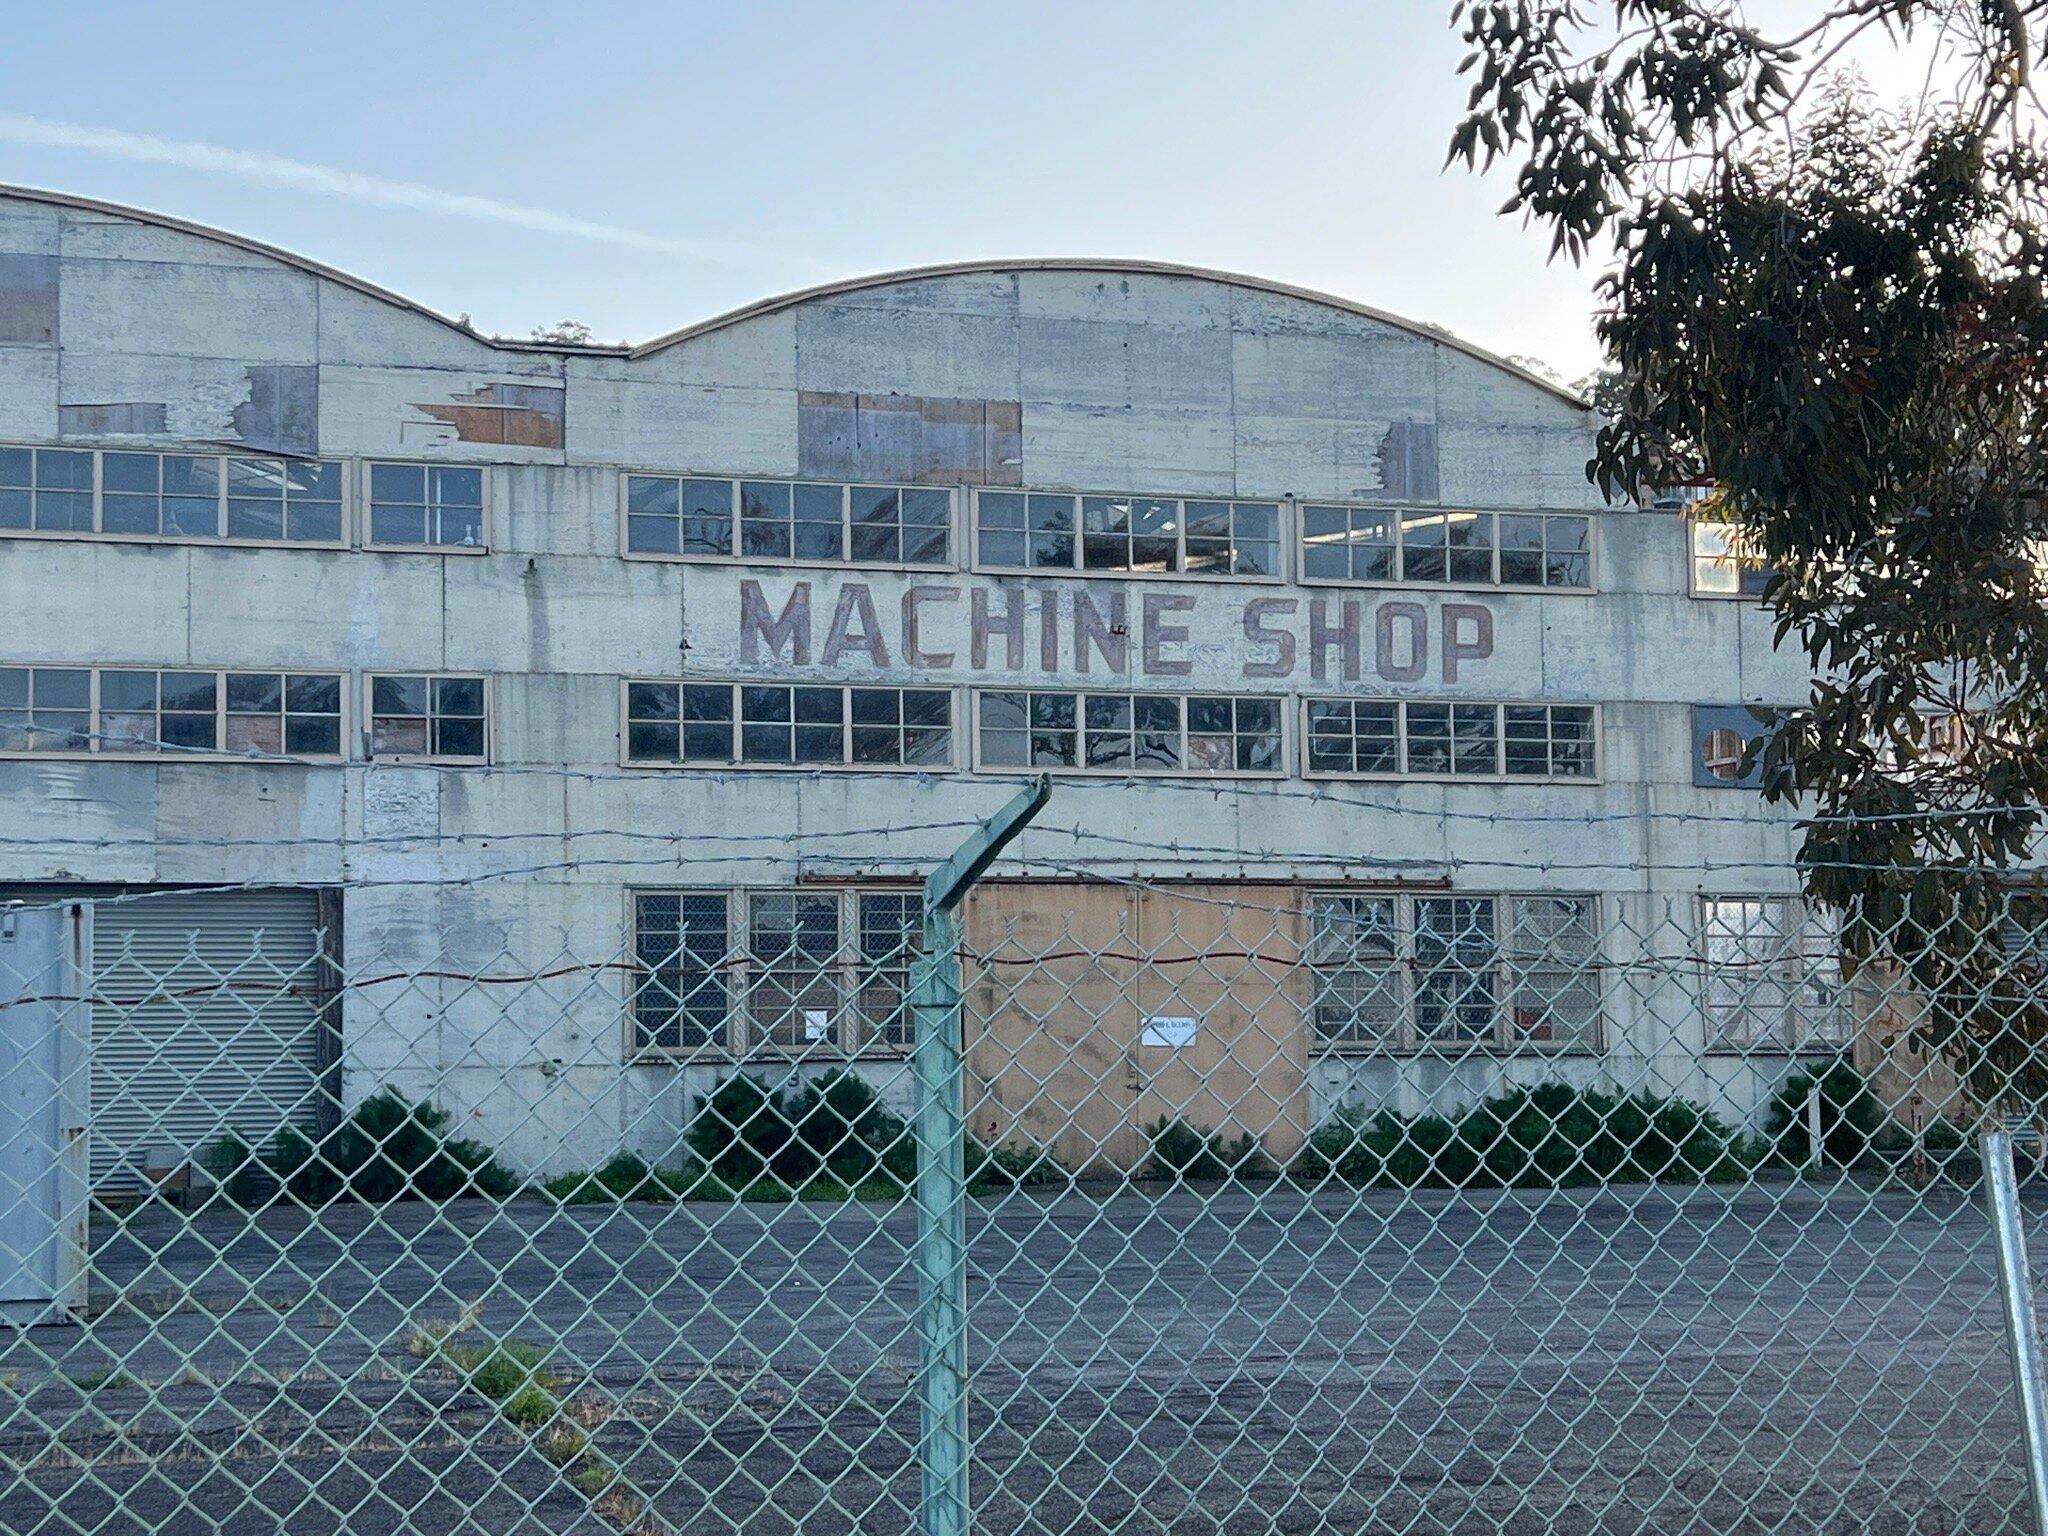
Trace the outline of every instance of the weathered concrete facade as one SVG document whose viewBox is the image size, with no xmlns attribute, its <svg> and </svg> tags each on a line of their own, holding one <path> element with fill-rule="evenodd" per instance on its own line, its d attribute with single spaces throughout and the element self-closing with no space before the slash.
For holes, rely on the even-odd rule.
<svg viewBox="0 0 2048 1536">
<path fill-rule="evenodd" d="M 1674 954 L 1689 943 L 1666 919 L 1697 891 L 1791 890 L 1789 829 L 1740 792 L 1698 787 L 1692 706 L 1796 701 L 1806 680 L 1752 604 L 1691 597 L 1684 525 L 1670 516 L 1605 507 L 1585 481 L 1589 413 L 1547 386 L 1438 334 L 1358 307 L 1240 278 L 1127 264 L 996 263 L 843 285 L 765 304 L 634 349 L 500 344 L 312 263 L 148 215 L 22 192 L 0 197 L 0 445 L 318 458 L 345 467 L 347 537 L 328 545 L 20 528 L 0 541 L 0 665 L 302 670 L 345 675 L 344 751 L 338 761 L 126 760 L 120 751 L 21 751 L 0 762 L 0 882 L 147 885 L 266 882 L 344 888 L 346 957 L 395 969 L 513 968 L 628 949 L 630 888 L 771 887 L 905 874 L 951 849 L 959 823 L 993 810 L 1021 772 L 976 758 L 977 690 L 1067 688 L 1274 697 L 1286 723 L 1282 772 L 1229 779 L 1072 774 L 1004 872 L 1476 892 L 1582 892 Z M 504 999 L 420 982 L 405 1005 L 352 995 L 345 1008 L 346 1092 L 424 1085 L 532 1162 L 670 1136 L 723 1058 L 631 1055 L 615 996 Z M 642 767 L 626 760 L 626 681 L 886 682 L 952 692 L 952 760 L 880 772 Z M 940 487 L 948 494 L 949 558 L 918 567 L 737 556 L 685 559 L 627 547 L 627 474 Z M 975 569 L 976 495 L 986 489 L 1249 500 L 1277 507 L 1281 565 L 1269 578 Z M 1597 705 L 1597 771 L 1577 781 L 1327 778 L 1307 774 L 1302 700 L 1313 697 Z M 1587 514 L 1591 580 L 1583 589 L 1303 580 L 1303 508 L 1318 503 L 1412 511 Z M 1641 1082 L 1651 1061 L 1668 1090 L 1752 1103 L 1781 1067 L 1706 1053 L 1699 1020 L 1636 1008 L 1625 974 L 1609 981 L 1599 1048 L 1548 1060 L 1448 1065 L 1424 1053 L 1305 1051 L 1314 1106 L 1364 1096 L 1411 1108 L 1513 1075 Z M 374 673 L 488 677 L 488 765 L 366 761 L 363 678 Z M 369 547 L 369 463 L 481 466 L 485 537 L 474 547 Z M 901 1061 L 877 1049 L 870 1070 L 893 1085 Z"/>
</svg>

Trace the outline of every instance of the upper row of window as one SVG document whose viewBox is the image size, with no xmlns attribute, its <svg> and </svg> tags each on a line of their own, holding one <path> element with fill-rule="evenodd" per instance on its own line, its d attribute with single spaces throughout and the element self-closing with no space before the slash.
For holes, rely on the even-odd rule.
<svg viewBox="0 0 2048 1536">
<path fill-rule="evenodd" d="M 0 446 L 0 533 L 349 547 L 349 467 L 339 460 Z M 946 488 L 627 474 L 622 477 L 622 551 L 640 558 L 755 562 L 836 563 L 937 570 L 956 568 L 954 493 Z M 972 564 L 979 569 L 1280 580 L 1285 575 L 1282 503 L 1274 501 L 1092 495 L 980 489 L 972 492 Z M 1300 580 L 1590 591 L 1595 579 L 1591 518 L 1583 514 L 1475 511 L 1306 503 L 1297 508 Z M 371 548 L 483 552 L 490 538 L 487 476 L 481 466 L 369 461 L 359 470 L 365 545 Z M 1769 580 L 1770 569 L 1721 524 L 1694 518 L 1689 529 L 1692 593 L 1701 596 L 1755 597 Z"/>
<path fill-rule="evenodd" d="M 490 543 L 488 478 L 482 466 L 368 461 L 352 477 L 343 461 L 67 448 L 0 447 L 0 533 L 344 547 L 352 543 L 350 507 L 360 503 L 363 545 L 374 548 L 482 552 Z M 626 474 L 621 479 L 622 552 L 641 558 L 754 562 L 834 563 L 941 570 L 960 565 L 954 490 L 936 487 Z M 1095 495 L 983 489 L 971 492 L 971 564 L 980 569 L 1280 580 L 1285 574 L 1286 523 L 1280 501 Z M 1407 509 L 1307 503 L 1294 510 L 1299 537 L 1298 575 L 1304 580 L 1588 590 L 1594 581 L 1591 519 L 1581 514 Z"/>
</svg>

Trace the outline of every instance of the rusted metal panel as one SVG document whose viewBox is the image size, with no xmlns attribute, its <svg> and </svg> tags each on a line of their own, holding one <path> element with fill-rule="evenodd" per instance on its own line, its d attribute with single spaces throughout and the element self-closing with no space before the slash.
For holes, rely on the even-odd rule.
<svg viewBox="0 0 2048 1536">
<path fill-rule="evenodd" d="M 801 390 L 798 397 L 799 475 L 820 479 L 868 479 L 898 483 L 1021 485 L 1021 404 L 1011 401 Z"/>
<path fill-rule="evenodd" d="M 59 338 L 59 285 L 60 263 L 55 255 L 0 252 L 0 344 L 55 345 Z"/>
<path fill-rule="evenodd" d="M 259 365 L 248 368 L 249 398 L 235 409 L 232 420 L 237 440 L 248 446 L 282 454 L 311 457 L 318 453 L 319 393 L 319 369 L 311 365 Z"/>
<path fill-rule="evenodd" d="M 453 427 L 461 441 L 550 449 L 562 448 L 566 393 L 562 387 L 498 382 L 483 385 L 448 402 L 413 402 L 415 408 Z"/>
</svg>

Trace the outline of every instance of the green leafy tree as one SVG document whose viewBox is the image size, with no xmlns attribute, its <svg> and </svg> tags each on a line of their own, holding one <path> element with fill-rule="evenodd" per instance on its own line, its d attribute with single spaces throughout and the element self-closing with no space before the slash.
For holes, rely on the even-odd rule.
<svg viewBox="0 0 2048 1536">
<path fill-rule="evenodd" d="M 2030 71 L 2048 22 L 2039 1 L 1837 0 L 1783 38 L 1763 35 L 1730 0 L 1620 0 L 1595 12 L 1576 0 L 1459 0 L 1470 94 L 1449 155 L 1477 169 L 1508 163 L 1515 188 L 1504 209 L 1548 229 L 1554 254 L 1600 261 L 1598 331 L 1614 374 L 1589 475 L 1616 500 L 1708 470 L 1715 488 L 1698 513 L 1729 523 L 1774 573 L 1763 596 L 1781 643 L 1800 646 L 1815 668 L 1811 695 L 1764 748 L 1765 794 L 1801 808 L 1803 878 L 1811 896 L 1841 916 L 1848 955 L 1895 965 L 1928 1002 L 1916 1030 L 1966 1076 L 1981 1103 L 2048 1096 L 2038 967 L 2004 952 L 1997 930 L 2010 868 L 2026 859 L 2048 797 L 2048 597 L 2037 555 L 2048 535 L 2048 290 L 2039 105 Z M 1855 81 L 1829 72 L 1857 50 L 1882 46 L 1929 58 L 1929 88 L 1910 109 L 1882 110 Z"/>
</svg>

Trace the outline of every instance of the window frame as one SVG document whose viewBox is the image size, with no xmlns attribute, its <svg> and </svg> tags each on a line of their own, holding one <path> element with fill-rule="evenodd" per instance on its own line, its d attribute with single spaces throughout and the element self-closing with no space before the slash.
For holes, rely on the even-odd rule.
<svg viewBox="0 0 2048 1536">
<path fill-rule="evenodd" d="M 1757 604 L 1761 599 L 1763 583 L 1768 583 L 1772 573 L 1768 561 L 1761 557 L 1745 557 L 1726 550 L 1718 554 L 1703 554 L 1699 548 L 1699 536 L 1706 529 L 1726 529 L 1735 526 L 1726 520 L 1697 517 L 1688 511 L 1680 515 L 1679 520 L 1684 530 L 1684 550 L 1686 563 L 1688 596 L 1697 600 Z M 1724 561 L 1735 570 L 1736 584 L 1733 590 L 1723 590 L 1702 586 L 1700 578 L 1703 565 Z M 1756 590 L 1746 590 L 1745 584 L 1752 570 L 1760 574 L 1761 582 Z"/>
<path fill-rule="evenodd" d="M 862 997 L 891 967 L 869 961 L 862 951 L 862 901 L 872 896 L 908 897 L 921 917 L 921 888 L 913 881 L 869 880 L 840 884 L 628 885 L 623 893 L 629 986 L 621 998 L 621 1048 L 626 1064 L 774 1061 L 802 1062 L 901 1061 L 910 1055 L 914 1037 L 908 1030 L 900 1040 L 887 1039 L 887 1020 L 868 1015 Z M 716 1040 L 698 1044 L 667 1045 L 643 1040 L 636 1001 L 646 973 L 638 951 L 641 902 L 647 898 L 721 898 L 725 905 L 725 944 L 719 967 L 725 988 L 725 1016 Z M 750 1008 L 758 959 L 751 954 L 752 901 L 765 896 L 832 898 L 836 905 L 836 941 L 831 967 L 837 998 L 831 1039 L 797 1047 L 762 1032 L 758 1039 Z M 911 940 L 903 972 L 906 982 L 901 1008 L 907 1017 L 914 964 L 922 944 L 922 921 L 912 920 L 904 927 Z"/>
<path fill-rule="evenodd" d="M 362 455 L 354 461 L 360 468 L 355 480 L 359 497 L 359 540 L 355 547 L 367 553 L 458 555 L 468 558 L 492 553 L 495 543 L 494 471 L 502 466 L 495 462 L 452 459 L 414 459 L 401 457 Z M 373 506 L 373 476 L 378 466 L 424 470 L 476 470 L 479 475 L 481 505 L 479 509 L 480 542 L 475 545 L 374 541 Z"/>
<path fill-rule="evenodd" d="M 1596 786 L 1603 783 L 1605 766 L 1603 706 L 1595 701 L 1442 697 L 1413 698 L 1400 695 L 1352 695 L 1304 694 L 1300 696 L 1297 723 L 1300 771 L 1303 779 L 1360 782 L 1399 782 L 1520 786 Z M 1408 770 L 1410 705 L 1484 707 L 1494 710 L 1494 773 L 1421 773 Z M 1315 768 L 1311 711 L 1316 704 L 1363 704 L 1395 705 L 1396 743 L 1400 767 L 1395 771 L 1336 771 Z M 1585 709 L 1590 711 L 1592 764 L 1590 775 L 1507 773 L 1507 709 Z M 1546 719 L 1546 743 L 1555 741 L 1553 723 Z"/>
<path fill-rule="evenodd" d="M 970 542 L 965 570 L 971 574 L 1121 581 L 1185 581 L 1206 585 L 1231 582 L 1265 586 L 1284 586 L 1289 583 L 1290 499 L 1284 496 L 1262 497 L 1233 494 L 1154 494 L 1014 486 L 971 486 L 965 511 Z M 1178 568 L 1170 571 L 1143 571 L 1085 566 L 1085 502 L 1092 499 L 1174 502 L 1178 508 L 1175 533 Z M 1075 509 L 1073 563 L 1063 566 L 1000 565 L 983 558 L 980 501 L 984 495 L 1059 497 L 1069 500 Z M 1241 504 L 1275 507 L 1275 558 L 1278 569 L 1271 575 L 1234 572 L 1194 572 L 1187 569 L 1187 503 L 1222 503 L 1233 508 L 1232 546 L 1235 550 L 1235 508 Z"/>
<path fill-rule="evenodd" d="M 346 669 L 316 669 L 246 665 L 214 666 L 124 662 L 79 663 L 0 661 L 0 670 L 82 671 L 88 673 L 87 740 L 85 746 L 48 751 L 0 747 L 0 761 L 88 761 L 149 763 L 161 766 L 183 763 L 271 766 L 344 764 L 355 760 L 351 751 L 351 673 Z M 330 754 L 292 751 L 281 743 L 279 752 L 254 755 L 227 746 L 229 677 L 250 675 L 333 679 L 337 686 L 337 752 Z M 103 680 L 110 673 L 155 673 L 160 701 L 162 674 L 210 675 L 214 684 L 214 746 L 207 749 L 146 749 L 138 747 L 107 749 Z M 280 706 L 280 721 L 292 712 Z"/>
<path fill-rule="evenodd" d="M 1532 1052 L 1542 1056 L 1589 1057 L 1603 1055 L 1609 1047 L 1603 897 L 1594 891 L 1420 889 L 1384 886 L 1315 884 L 1302 888 L 1303 964 L 1309 973 L 1309 996 L 1302 1013 L 1310 1055 L 1417 1057 L 1505 1057 Z M 1388 901 L 1394 905 L 1394 946 L 1385 968 L 1391 974 L 1395 1021 L 1391 1037 L 1378 1039 L 1336 1038 L 1325 1035 L 1316 1016 L 1320 991 L 1319 963 L 1312 958 L 1317 942 L 1317 902 L 1330 899 Z M 1417 1020 L 1424 968 L 1418 950 L 1418 905 L 1429 901 L 1480 901 L 1492 902 L 1491 961 L 1484 971 L 1492 983 L 1492 1019 L 1484 1038 L 1452 1034 L 1422 1035 Z M 1511 947 L 1516 909 L 1524 901 L 1565 901 L 1583 904 L 1592 941 L 1590 961 L 1582 967 L 1519 965 Z M 1545 1041 L 1519 1035 L 1514 1026 L 1514 999 L 1530 975 L 1561 972 L 1589 979 L 1594 991 L 1592 1014 L 1573 1039 Z"/>
<path fill-rule="evenodd" d="M 156 545 L 161 546 L 347 551 L 354 548 L 354 492 L 357 460 L 347 457 L 281 455 L 258 452 L 202 451 L 148 444 L 103 446 L 0 441 L 0 451 L 82 453 L 91 457 L 92 528 L 77 530 L 0 527 L 0 539 Z M 330 464 L 340 472 L 339 533 L 336 539 L 251 538 L 228 533 L 229 479 L 228 465 L 232 461 L 266 461 L 281 464 Z M 107 529 L 104 525 L 107 495 L 105 457 L 109 454 L 213 460 L 217 465 L 215 533 L 150 533 Z"/>
<path fill-rule="evenodd" d="M 889 681 L 859 682 L 817 682 L 781 679 L 706 677 L 691 678 L 623 676 L 619 679 L 617 733 L 619 765 L 624 768 L 657 772 L 731 773 L 735 772 L 932 774 L 957 772 L 963 767 L 960 749 L 960 689 L 951 685 L 927 686 Z M 735 757 L 720 763 L 636 758 L 631 755 L 630 689 L 636 685 L 675 687 L 719 687 L 731 690 L 730 728 Z M 835 762 L 747 762 L 738 757 L 743 723 L 741 689 L 749 687 L 834 689 L 841 695 L 842 760 Z M 915 763 L 861 762 L 853 758 L 855 731 L 852 694 L 855 690 L 942 695 L 948 702 L 948 752 L 944 761 Z"/>
<path fill-rule="evenodd" d="M 1790 940 L 1795 954 L 1762 963 L 1759 976 L 1774 985 L 1803 989 L 1808 972 L 1806 942 L 1812 924 L 1825 918 L 1801 895 L 1776 892 L 1696 892 L 1691 952 L 1700 972 L 1697 996 L 1702 1056 L 1738 1059 L 1764 1057 L 1793 1059 L 1837 1055 L 1854 1043 L 1857 1025 L 1849 981 L 1841 971 L 1840 932 L 1833 933 L 1831 954 L 1836 968 L 1831 997 L 1821 1006 L 1838 1020 L 1840 1037 L 1832 1040 L 1807 1027 L 1798 1041 L 1791 1040 L 1790 1026 L 1807 1006 L 1801 1001 L 1787 1006 L 1785 1020 L 1776 1038 L 1745 1043 L 1731 1040 L 1725 1027 L 1718 1027 L 1712 985 L 1719 962 L 1710 951 L 1710 916 L 1716 906 L 1752 904 L 1798 913 L 1798 927 L 1787 934 L 1781 918 L 1779 935 Z M 1746 996 L 1736 1006 L 1745 1013 L 1755 1006 Z M 1814 936 L 1829 937 L 1823 930 Z"/>
<path fill-rule="evenodd" d="M 1430 592 L 1458 591 L 1571 596 L 1600 595 L 1601 543 L 1601 515 L 1576 509 L 1515 506 L 1456 506 L 1428 503 L 1352 502 L 1334 498 L 1295 497 L 1292 501 L 1296 532 L 1294 547 L 1297 585 L 1316 588 L 1379 589 Z M 1503 517 L 1569 518 L 1583 522 L 1586 528 L 1587 584 L 1581 585 L 1512 583 L 1501 580 L 1502 556 L 1499 520 Z M 1312 509 L 1329 508 L 1383 515 L 1389 522 L 1394 575 L 1387 578 L 1363 578 L 1311 575 L 1307 556 L 1308 512 Z M 1483 582 L 1417 579 L 1407 574 L 1406 525 L 1410 519 L 1445 518 L 1466 512 L 1492 520 L 1490 580 Z"/>
<path fill-rule="evenodd" d="M 1197 690 L 1167 692 L 1118 687 L 1076 688 L 1028 686 L 1020 687 L 971 687 L 971 772 L 998 775 L 1047 773 L 1056 775 L 1110 778 L 1277 781 L 1292 778 L 1295 766 L 1291 747 L 1287 695 Z M 990 694 L 1021 694 L 1027 697 L 1069 695 L 1075 702 L 1076 766 L 989 763 L 982 753 L 982 713 L 984 697 Z M 1092 698 L 1169 699 L 1179 703 L 1180 767 L 1154 768 L 1113 766 L 1093 767 L 1085 765 L 1087 730 L 1085 723 L 1086 700 Z M 1279 762 L 1272 770 L 1203 770 L 1188 766 L 1188 702 L 1195 698 L 1268 701 L 1275 706 Z"/>
<path fill-rule="evenodd" d="M 617 474 L 617 548 L 621 558 L 667 564 L 693 564 L 782 568 L 955 573 L 960 570 L 960 488 L 950 484 L 921 484 L 884 480 L 829 480 L 773 475 L 735 475 L 730 473 L 622 468 Z M 634 550 L 630 543 L 630 485 L 634 479 L 724 482 L 728 488 L 734 552 L 727 554 Z M 840 492 L 840 555 L 836 557 L 748 555 L 742 552 L 742 489 L 747 484 L 767 484 L 791 487 L 832 486 Z M 940 562 L 875 561 L 855 559 L 852 554 L 854 531 L 852 496 L 855 487 L 898 491 L 936 492 L 947 497 L 947 558 Z"/>
<path fill-rule="evenodd" d="M 468 766 L 488 766 L 497 761 L 493 674 L 477 672 L 378 669 L 361 673 L 360 719 L 363 745 L 362 760 L 369 763 Z M 442 717 L 434 710 L 433 684 L 441 680 L 472 681 L 481 684 L 482 704 L 483 749 L 480 756 L 452 755 L 430 751 L 426 753 L 380 753 L 374 750 L 376 715 L 374 695 L 375 685 L 380 680 L 422 679 L 429 684 L 428 712 L 424 717 L 428 723 L 430 744 L 434 736 L 434 722 Z"/>
</svg>

